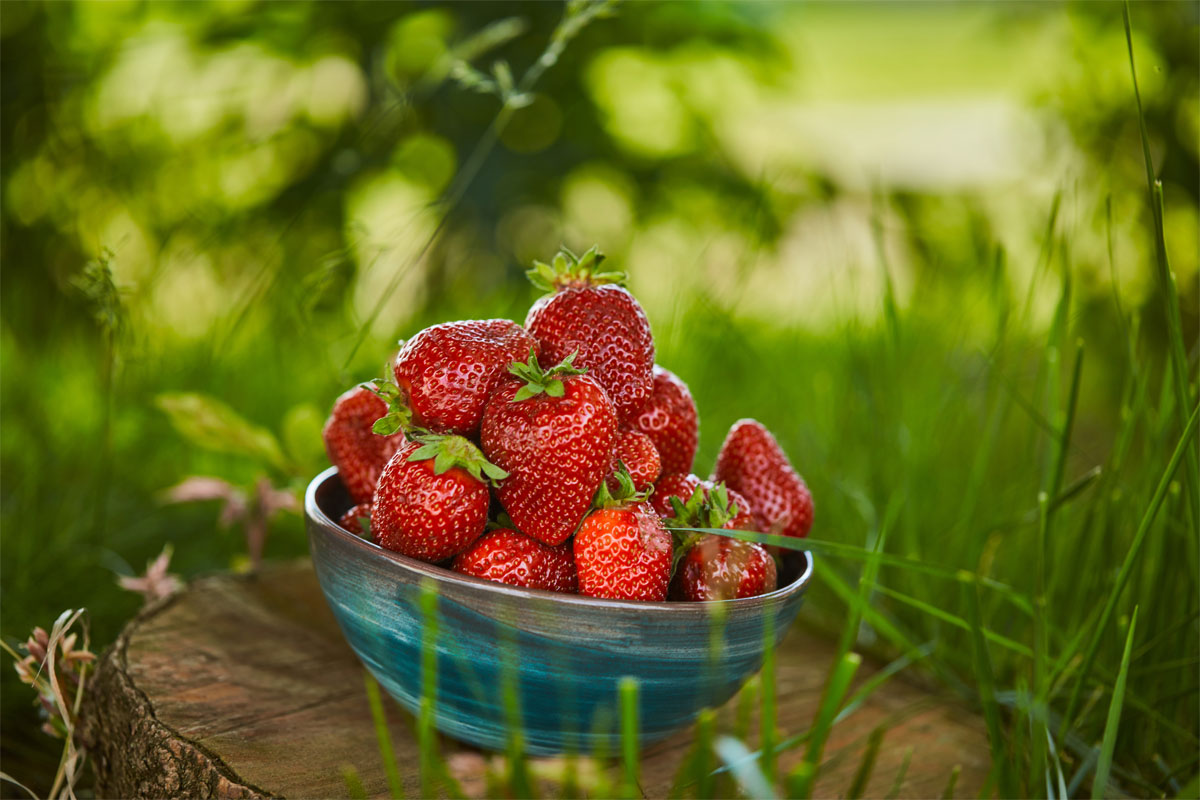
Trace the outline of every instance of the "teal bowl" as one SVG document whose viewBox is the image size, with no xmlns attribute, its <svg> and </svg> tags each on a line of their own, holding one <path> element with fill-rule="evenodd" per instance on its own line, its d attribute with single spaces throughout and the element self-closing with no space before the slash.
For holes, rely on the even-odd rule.
<svg viewBox="0 0 1200 800">
<path fill-rule="evenodd" d="M 313 563 L 324 595 L 352 649 L 377 680 L 401 705 L 416 713 L 423 697 L 424 634 L 436 655 L 435 721 L 439 730 L 451 737 L 491 751 L 505 748 L 510 715 L 519 713 L 526 750 L 532 753 L 617 752 L 620 737 L 618 685 L 625 676 L 637 680 L 641 745 L 663 738 L 693 721 L 702 709 L 723 705 L 761 665 L 767 634 L 778 643 L 797 614 L 812 574 L 812 557 L 807 552 L 784 564 L 778 590 L 758 597 L 707 603 L 610 601 L 520 588 L 467 576 L 391 552 L 342 529 L 336 522 L 352 503 L 333 467 L 314 478 L 306 493 L 306 522 Z M 436 595 L 436 631 L 426 629 L 430 605 L 421 598 Z M 517 709 L 506 708 L 504 687 L 516 687 Z"/>
</svg>

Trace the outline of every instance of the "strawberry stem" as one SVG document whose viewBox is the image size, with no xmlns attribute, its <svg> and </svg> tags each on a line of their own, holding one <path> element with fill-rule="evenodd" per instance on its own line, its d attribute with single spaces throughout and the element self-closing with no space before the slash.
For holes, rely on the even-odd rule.
<svg viewBox="0 0 1200 800">
<path fill-rule="evenodd" d="M 567 287 L 582 287 L 609 284 L 624 285 L 628 277 L 624 272 L 616 271 L 601 272 L 597 270 L 606 258 L 596 246 L 591 247 L 580 257 L 564 246 L 554 257 L 551 264 L 535 260 L 533 268 L 527 270 L 526 274 L 535 287 L 547 292 L 554 292 Z"/>
<path fill-rule="evenodd" d="M 610 491 L 606 481 L 601 483 L 593 500 L 593 507 L 598 509 L 604 508 L 624 507 L 647 501 L 649 494 L 649 490 L 641 492 L 636 491 L 632 477 L 623 462 L 618 461 L 618 466 L 614 474 L 619 487 L 614 491 Z"/>
<path fill-rule="evenodd" d="M 379 397 L 387 403 L 388 411 L 384 416 L 376 420 L 372 427 L 373 433 L 380 435 L 389 436 L 401 430 L 408 432 L 412 427 L 412 412 L 404 402 L 399 387 L 393 382 L 378 378 L 360 385 Z"/>
<path fill-rule="evenodd" d="M 412 436 L 413 441 L 420 443 L 421 447 L 408 456 L 408 461 L 412 462 L 433 459 L 435 474 L 440 475 L 455 467 L 462 468 L 478 481 L 493 484 L 508 477 L 508 472 L 487 461 L 480 449 L 469 440 L 462 436 L 427 433 Z"/>
<path fill-rule="evenodd" d="M 563 378 L 586 373 L 586 369 L 576 368 L 572 362 L 578 353 L 573 353 L 556 366 L 548 370 L 543 370 L 539 364 L 535 351 L 531 349 L 528 362 L 513 362 L 508 368 L 509 373 L 524 381 L 524 385 L 518 390 L 511 402 L 520 402 L 534 396 L 544 393 L 551 397 L 563 397 L 565 393 Z"/>
</svg>

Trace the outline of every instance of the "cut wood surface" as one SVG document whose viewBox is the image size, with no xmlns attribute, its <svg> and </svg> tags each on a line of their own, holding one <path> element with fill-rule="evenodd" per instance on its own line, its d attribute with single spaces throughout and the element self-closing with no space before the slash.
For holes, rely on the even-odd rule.
<svg viewBox="0 0 1200 800">
<path fill-rule="evenodd" d="M 354 767 L 370 797 L 388 793 L 364 686 L 363 668 L 343 640 L 308 562 L 272 566 L 253 576 L 218 576 L 198 580 L 179 594 L 151 608 L 131 622 L 101 662 L 83 730 L 97 772 L 97 796 L 296 797 L 345 797 L 344 767 Z M 960 768 L 954 796 L 976 797 L 989 768 L 988 744 L 982 722 L 954 700 L 931 694 L 899 677 L 892 678 L 832 730 L 816 790 L 817 796 L 844 797 L 872 729 L 887 728 L 865 796 L 887 796 L 908 751 L 912 761 L 898 793 L 902 797 L 941 797 L 954 768 Z M 796 624 L 778 653 L 778 721 L 783 737 L 804 731 L 812 723 L 836 645 Z M 685 730 L 643 752 L 641 788 L 645 797 L 666 797 L 693 739 Z M 413 717 L 385 698 L 394 746 L 408 797 L 419 796 L 418 753 Z M 457 767 L 481 762 L 472 749 L 443 737 L 441 751 Z M 803 747 L 781 755 L 781 770 L 790 769 L 802 759 Z M 859 685 L 881 667 L 867 660 L 859 671 Z M 727 730 L 738 698 L 722 711 Z"/>
</svg>

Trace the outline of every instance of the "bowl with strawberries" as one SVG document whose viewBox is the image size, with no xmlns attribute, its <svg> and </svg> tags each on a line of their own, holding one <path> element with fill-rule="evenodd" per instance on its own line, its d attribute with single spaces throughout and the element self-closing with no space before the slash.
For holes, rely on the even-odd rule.
<svg viewBox="0 0 1200 800">
<path fill-rule="evenodd" d="M 436 324 L 407 339 L 396 356 L 389 378 L 354 387 L 338 398 L 322 433 L 333 466 L 312 480 L 305 501 L 312 559 L 324 594 L 351 648 L 389 693 L 412 711 L 429 701 L 437 727 L 452 737 L 489 749 L 504 748 L 513 722 L 519 722 L 526 748 L 536 754 L 615 747 L 619 738 L 618 687 L 625 677 L 637 681 L 641 741 L 652 742 L 689 723 L 703 708 L 720 706 L 760 667 L 767 637 L 778 643 L 795 617 L 812 574 L 812 557 L 799 547 L 765 548 L 763 533 L 786 545 L 807 535 L 813 520 L 812 495 L 771 433 L 751 418 L 734 423 L 708 481 L 692 473 L 698 441 L 697 406 L 684 381 L 657 364 L 647 316 L 618 273 L 600 270 L 604 257 L 594 248 L 580 256 L 562 250 L 550 264 L 536 263 L 529 276 L 547 293 L 532 306 L 523 326 L 508 320 L 474 320 Z"/>
</svg>

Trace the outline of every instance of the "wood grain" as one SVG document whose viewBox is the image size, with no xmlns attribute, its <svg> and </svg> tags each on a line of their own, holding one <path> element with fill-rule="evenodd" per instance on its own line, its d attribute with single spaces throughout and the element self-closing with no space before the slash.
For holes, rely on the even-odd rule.
<svg viewBox="0 0 1200 800">
<path fill-rule="evenodd" d="M 354 767 L 370 796 L 386 796 L 387 789 L 363 684 L 363 669 L 346 645 L 325 603 L 308 561 L 270 567 L 256 576 L 218 576 L 197 581 L 182 593 L 150 609 L 134 620 L 104 657 L 97 679 L 97 692 L 88 705 L 83 735 L 94 757 L 98 796 L 293 797 L 345 797 L 343 767 Z M 887 795 L 906 751 L 912 749 L 911 763 L 899 797 L 940 797 L 954 766 L 962 768 L 954 796 L 974 797 L 984 783 L 989 764 L 987 740 L 981 721 L 956 703 L 895 677 L 833 730 L 817 787 L 817 796 L 843 796 L 859 764 L 870 731 L 883 724 L 887 729 L 866 796 Z M 796 624 L 778 653 L 779 726 L 785 736 L 804 731 L 814 717 L 835 645 Z M 665 797 L 692 742 L 687 730 L 643 752 L 641 787 L 646 797 Z M 387 700 L 391 733 L 407 796 L 419 796 L 414 718 Z M 467 748 L 442 738 L 442 752 L 457 765 L 481 763 Z M 799 748 L 780 757 L 781 769 L 791 769 L 803 756 Z M 865 661 L 858 678 L 860 683 L 880 667 Z M 720 714 L 725 725 L 732 724 L 734 699 Z"/>
</svg>

